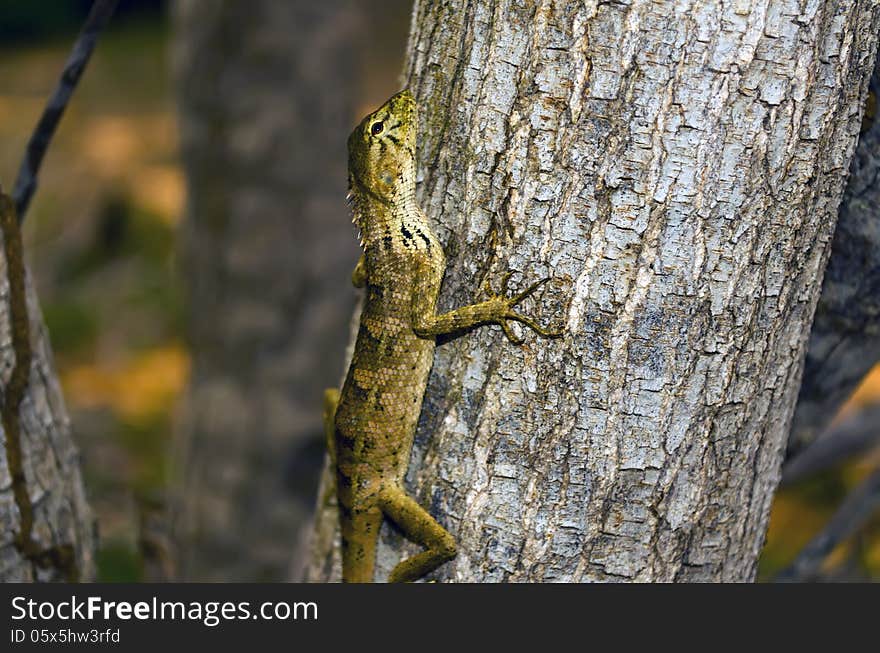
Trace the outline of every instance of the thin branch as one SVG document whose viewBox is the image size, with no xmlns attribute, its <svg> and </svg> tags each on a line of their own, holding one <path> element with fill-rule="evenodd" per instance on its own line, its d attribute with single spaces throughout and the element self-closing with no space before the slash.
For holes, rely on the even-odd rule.
<svg viewBox="0 0 880 653">
<path fill-rule="evenodd" d="M 780 582 L 793 582 L 810 580 L 815 577 L 822 563 L 831 551 L 840 543 L 853 534 L 880 509 L 880 469 L 877 469 L 847 497 L 820 534 L 808 543 L 790 566 L 778 574 L 776 580 Z"/>
<path fill-rule="evenodd" d="M 866 408 L 827 431 L 808 447 L 785 464 L 782 471 L 781 485 L 788 485 L 814 474 L 828 469 L 836 464 L 869 450 L 880 443 L 880 404 Z"/>
<path fill-rule="evenodd" d="M 37 177 L 40 165 L 60 120 L 95 47 L 99 34 L 106 25 L 116 8 L 119 0 L 95 0 L 89 14 L 68 58 L 59 80 L 28 143 L 13 191 L 12 197 L 16 207 L 19 223 L 23 222 L 28 206 L 37 186 Z"/>
</svg>

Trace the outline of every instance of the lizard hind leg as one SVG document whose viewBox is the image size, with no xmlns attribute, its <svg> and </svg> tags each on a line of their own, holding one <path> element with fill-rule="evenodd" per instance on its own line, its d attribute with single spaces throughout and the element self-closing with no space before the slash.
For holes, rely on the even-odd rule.
<svg viewBox="0 0 880 653">
<path fill-rule="evenodd" d="M 408 539 L 428 549 L 398 563 L 390 573 L 389 582 L 394 583 L 415 581 L 434 570 L 442 564 L 454 558 L 456 554 L 456 544 L 451 534 L 447 531 L 421 506 L 398 486 L 392 485 L 385 488 L 380 495 L 379 504 L 384 514 L 400 528 Z"/>
<path fill-rule="evenodd" d="M 337 492 L 336 469 L 335 419 L 340 397 L 339 389 L 331 388 L 324 391 L 323 404 L 323 417 L 325 444 L 330 458 L 331 466 L 329 479 L 325 486 L 320 502 L 321 506 L 328 506 Z"/>
</svg>

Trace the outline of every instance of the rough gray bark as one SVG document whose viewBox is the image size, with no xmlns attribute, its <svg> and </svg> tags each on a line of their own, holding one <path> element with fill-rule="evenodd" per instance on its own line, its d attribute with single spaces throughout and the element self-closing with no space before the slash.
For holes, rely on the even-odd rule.
<svg viewBox="0 0 880 653">
<path fill-rule="evenodd" d="M 298 530 L 313 506 L 315 472 L 298 462 L 309 442 L 322 442 L 320 416 L 322 388 L 336 382 L 355 292 L 337 270 L 353 267 L 357 255 L 345 204 L 345 139 L 353 111 L 356 17 L 350 1 L 305 2 L 190 0 L 178 4 L 176 15 L 176 62 L 183 156 L 188 181 L 189 201 L 185 229 L 185 275 L 189 285 L 190 325 L 193 371 L 176 457 L 180 470 L 181 512 L 177 520 L 182 578 L 208 580 L 282 580 L 288 578 Z"/>
<path fill-rule="evenodd" d="M 439 570 L 437 579 L 461 581 L 735 581 L 753 579 L 799 384 L 803 353 L 861 114 L 880 18 L 877 2 L 651 2 L 589 3 L 459 0 L 416 3 L 409 51 L 408 82 L 422 106 L 419 198 L 446 248 L 449 262 L 441 309 L 472 301 L 481 281 L 512 270 L 519 286 L 551 273 L 556 281 L 527 312 L 565 321 L 565 339 L 550 343 L 530 338 L 521 350 L 506 344 L 498 328 L 483 328 L 437 349 L 407 487 L 459 541 L 459 556 Z M 415 548 L 384 527 L 377 576 L 384 579 L 394 561 Z M 319 528 L 309 578 L 335 578 L 330 536 Z"/>
<path fill-rule="evenodd" d="M 0 453 L 0 582 L 56 581 L 61 580 L 91 580 L 94 576 L 95 525 L 85 494 L 80 469 L 78 452 L 72 440 L 69 420 L 54 367 L 52 354 L 35 293 L 28 284 L 28 302 L 33 357 L 27 389 L 20 407 L 20 438 L 27 489 L 34 516 L 31 538 L 45 554 L 38 565 L 21 552 L 14 541 L 22 526 L 16 501 L 7 453 L 9 444 L 5 432 Z M 0 249 L 0 370 L 0 383 L 5 391 L 15 360 L 10 338 L 9 287 L 5 257 Z"/>
<path fill-rule="evenodd" d="M 838 221 L 808 346 L 802 385 L 792 424 L 789 446 L 795 451 L 814 441 L 825 429 L 868 371 L 880 360 L 880 224 L 880 120 L 876 120 L 876 103 L 880 88 L 880 58 L 878 58 L 870 84 L 869 111 L 850 168 L 850 177 L 839 209 Z"/>
</svg>

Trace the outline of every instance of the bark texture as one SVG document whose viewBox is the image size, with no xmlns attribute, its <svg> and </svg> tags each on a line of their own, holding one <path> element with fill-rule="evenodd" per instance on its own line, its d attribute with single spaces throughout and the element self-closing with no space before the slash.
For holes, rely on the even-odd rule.
<svg viewBox="0 0 880 653">
<path fill-rule="evenodd" d="M 868 371 L 880 360 L 880 226 L 880 121 L 876 117 L 876 104 L 880 89 L 880 60 L 878 58 L 870 84 L 870 92 L 861 135 L 851 164 L 849 180 L 840 207 L 837 225 L 807 351 L 803 380 L 791 429 L 790 446 L 794 451 L 813 442 L 825 429 Z"/>
<path fill-rule="evenodd" d="M 176 456 L 180 470 L 179 494 L 182 504 L 176 527 L 181 546 L 181 574 L 186 580 L 286 580 L 299 528 L 312 509 L 317 463 L 324 447 L 320 417 L 322 389 L 337 382 L 355 292 L 339 270 L 353 267 L 358 253 L 346 215 L 345 139 L 353 111 L 356 18 L 349 1 L 305 2 L 188 0 L 177 5 L 175 45 L 183 157 L 188 180 L 189 202 L 185 228 L 185 272 L 190 292 L 190 326 L 193 373 Z"/>
<path fill-rule="evenodd" d="M 803 355 L 874 58 L 879 15 L 877 2 L 595 2 L 460 0 L 416 3 L 408 56 L 408 83 L 422 106 L 419 198 L 446 248 L 449 261 L 441 309 L 471 301 L 482 282 L 512 270 L 514 287 L 551 274 L 555 280 L 527 312 L 565 323 L 565 339 L 550 343 L 530 337 L 520 350 L 507 344 L 497 327 L 480 329 L 437 349 L 407 482 L 409 489 L 459 541 L 459 557 L 439 570 L 437 579 L 461 581 L 739 581 L 753 579 L 799 385 Z M 415 550 L 387 526 L 383 529 L 376 578 L 384 579 L 399 555 Z M 318 533 L 310 578 L 335 578 L 330 537 Z"/>
<path fill-rule="evenodd" d="M 3 433 L 3 447 L 0 451 L 0 582 L 17 582 L 79 580 L 92 580 L 94 576 L 95 524 L 87 501 L 81 476 L 78 451 L 72 440 L 69 420 L 54 367 L 52 354 L 35 293 L 28 283 L 27 297 L 33 355 L 28 381 L 21 404 L 18 438 L 22 453 L 22 463 L 33 519 L 30 529 L 30 537 L 40 554 L 39 559 L 25 555 L 15 541 L 23 527 L 10 467 L 8 434 Z M 5 257 L 0 256 L 0 381 L 5 396 L 15 359 L 11 343 L 8 276 Z"/>
</svg>

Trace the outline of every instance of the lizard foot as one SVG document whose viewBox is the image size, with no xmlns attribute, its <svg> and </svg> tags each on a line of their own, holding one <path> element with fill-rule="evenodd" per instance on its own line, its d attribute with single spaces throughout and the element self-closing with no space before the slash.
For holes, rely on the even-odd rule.
<svg viewBox="0 0 880 653">
<path fill-rule="evenodd" d="M 525 325 L 541 336 L 551 338 L 557 338 L 563 335 L 563 331 L 550 331 L 538 325 L 535 321 L 512 310 L 512 308 L 536 292 L 542 286 L 550 280 L 550 276 L 543 278 L 515 296 L 507 298 L 508 284 L 512 274 L 508 271 L 502 279 L 502 286 L 501 293 L 495 293 L 487 280 L 484 286 L 486 292 L 491 299 L 501 299 L 503 307 L 497 321 L 507 338 L 512 344 L 519 345 L 523 344 L 524 338 L 518 337 L 511 328 L 509 322 L 515 321 Z"/>
</svg>

